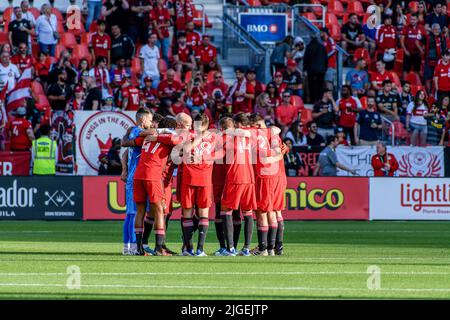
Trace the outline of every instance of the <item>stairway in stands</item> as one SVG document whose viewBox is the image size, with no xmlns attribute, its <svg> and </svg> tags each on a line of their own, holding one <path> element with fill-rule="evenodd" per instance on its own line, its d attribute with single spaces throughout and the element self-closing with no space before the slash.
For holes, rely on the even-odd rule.
<svg viewBox="0 0 450 320">
<path fill-rule="evenodd" d="M 219 55 L 218 54 L 219 63 L 222 67 L 225 83 L 231 84 L 235 79 L 234 70 L 232 65 L 227 64 L 227 62 L 222 59 L 221 50 L 222 52 L 223 30 L 223 26 L 221 20 L 217 18 L 217 16 L 222 17 L 223 15 L 223 0 L 205 0 L 201 1 L 196 1 L 196 3 L 204 5 L 205 12 L 208 17 L 209 22 L 212 24 L 212 28 L 207 28 L 205 33 L 211 34 L 214 46 L 218 49 Z"/>
</svg>

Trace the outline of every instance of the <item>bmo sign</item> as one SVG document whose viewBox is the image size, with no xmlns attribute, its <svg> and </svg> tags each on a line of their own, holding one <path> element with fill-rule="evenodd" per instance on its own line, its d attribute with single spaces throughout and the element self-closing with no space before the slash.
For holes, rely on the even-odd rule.
<svg viewBox="0 0 450 320">
<path fill-rule="evenodd" d="M 268 43 L 266 44 L 275 43 L 281 41 L 287 36 L 287 15 L 282 13 L 240 13 L 238 21 L 241 26 L 250 34 L 257 40 L 262 43 Z"/>
</svg>

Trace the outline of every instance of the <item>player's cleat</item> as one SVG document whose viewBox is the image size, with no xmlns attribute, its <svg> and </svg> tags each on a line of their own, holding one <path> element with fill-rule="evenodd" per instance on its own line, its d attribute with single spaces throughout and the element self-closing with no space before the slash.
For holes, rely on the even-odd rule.
<svg viewBox="0 0 450 320">
<path fill-rule="evenodd" d="M 274 249 L 270 249 L 269 251 L 268 249 L 268 255 L 271 256 L 275 256 L 275 252 Z"/>
<path fill-rule="evenodd" d="M 250 250 L 248 248 L 244 248 L 240 250 L 237 255 L 240 256 L 250 256 L 251 254 L 250 255 Z"/>
<path fill-rule="evenodd" d="M 236 256 L 236 250 L 235 248 L 231 248 L 229 252 L 228 250 L 226 251 L 225 251 L 224 255 L 227 256 Z"/>
<path fill-rule="evenodd" d="M 130 251 L 130 255 L 137 256 L 143 256 L 145 255 L 145 251 L 142 249 L 140 250 L 136 249 L 138 250 L 134 250 Z"/>
<path fill-rule="evenodd" d="M 129 249 L 124 247 L 122 252 L 122 256 L 123 255 L 125 256 L 130 255 L 130 250 Z"/>
<path fill-rule="evenodd" d="M 161 250 L 155 250 L 155 256 L 171 256 L 173 255 L 169 253 L 165 250 L 163 249 Z"/>
<path fill-rule="evenodd" d="M 203 251 L 199 250 L 197 250 L 196 255 L 196 256 L 200 257 L 204 257 L 208 255 Z"/>
<path fill-rule="evenodd" d="M 169 249 L 164 245 L 163 248 L 166 252 L 172 254 L 172 255 L 176 255 L 179 254 Z"/>
<path fill-rule="evenodd" d="M 144 251 L 146 256 L 155 256 L 156 254 L 156 252 L 149 247 L 147 245 L 145 248 L 144 246 Z"/>
<path fill-rule="evenodd" d="M 223 253 L 226 252 L 227 249 L 225 248 L 222 248 L 218 249 L 215 253 L 214 251 L 214 256 L 223 256 Z"/>
<path fill-rule="evenodd" d="M 250 254 L 252 255 L 257 251 L 260 249 L 257 247 L 256 247 L 250 250 Z"/>
<path fill-rule="evenodd" d="M 254 257 L 255 256 L 268 256 L 268 251 L 266 249 L 262 251 L 260 251 L 259 249 L 253 252 Z"/>
<path fill-rule="evenodd" d="M 183 256 L 195 256 L 195 255 L 192 249 L 188 250 L 184 250 L 181 254 Z"/>
<path fill-rule="evenodd" d="M 280 247 L 275 249 L 275 254 L 278 255 L 283 255 L 283 246 Z"/>
</svg>

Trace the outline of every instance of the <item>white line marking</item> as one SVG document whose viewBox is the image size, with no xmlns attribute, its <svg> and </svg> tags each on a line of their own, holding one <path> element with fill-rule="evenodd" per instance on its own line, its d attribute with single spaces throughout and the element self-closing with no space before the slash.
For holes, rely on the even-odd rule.
<svg viewBox="0 0 450 320">
<path fill-rule="evenodd" d="M 178 276 L 189 275 L 214 275 L 212 276 L 221 275 L 297 275 L 359 275 L 357 274 L 367 275 L 367 272 L 363 271 L 311 271 L 313 272 L 305 271 L 291 271 L 284 272 L 274 271 L 272 272 L 133 272 L 117 273 L 113 272 L 109 273 L 97 272 L 82 272 L 81 275 L 86 276 L 141 276 L 152 275 L 156 276 L 161 275 L 167 276 L 168 275 Z M 381 272 L 385 275 L 450 275 L 450 272 L 422 272 L 418 271 L 404 272 L 394 272 Z M 67 276 L 67 273 L 0 273 L 0 276 Z"/>
<path fill-rule="evenodd" d="M 130 288 L 143 289 L 147 288 L 170 289 L 197 289 L 236 290 L 242 290 L 246 291 L 253 290 L 269 290 L 292 291 L 361 291 L 372 292 L 389 291 L 412 292 L 450 292 L 450 288 L 382 288 L 375 290 L 370 290 L 366 288 L 335 288 L 313 287 L 241 287 L 219 286 L 196 286 L 174 285 L 139 285 L 117 284 L 82 284 L 81 287 L 86 288 Z M 0 286 L 35 287 L 66 287 L 66 284 L 53 284 L 31 283 L 26 284 L 22 283 L 0 283 Z"/>
<path fill-rule="evenodd" d="M 286 232 L 289 233 L 435 233 L 439 231 L 448 231 L 446 230 L 391 230 L 291 230 L 287 229 Z M 0 234 L 28 233 L 61 233 L 65 234 L 72 233 L 87 234 L 91 233 L 95 234 L 104 233 L 110 234 L 116 232 L 120 232 L 116 229 L 107 231 L 103 230 L 99 231 L 91 230 L 83 230 L 85 231 L 77 230 L 28 230 L 14 231 L 0 230 Z"/>
</svg>

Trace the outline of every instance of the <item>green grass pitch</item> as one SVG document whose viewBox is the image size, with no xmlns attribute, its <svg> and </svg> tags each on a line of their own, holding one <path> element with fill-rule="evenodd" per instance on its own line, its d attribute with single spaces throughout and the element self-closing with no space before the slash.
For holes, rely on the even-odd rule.
<svg viewBox="0 0 450 320">
<path fill-rule="evenodd" d="M 450 298 L 450 222 L 286 222 L 285 255 L 272 257 L 134 257 L 121 255 L 121 222 L 13 222 L 5 221 L 0 223 L 0 299 L 224 299 L 312 299 L 429 298 Z M 70 265 L 79 266 L 81 273 L 80 289 L 70 289 L 66 286 L 68 278 L 66 271 Z M 168 238 L 169 248 L 180 250 L 179 221 L 173 221 L 169 228 Z M 217 248 L 212 222 L 205 251 L 210 254 Z M 367 269 L 380 271 L 380 287 L 369 286 L 377 274 L 367 274 Z"/>
</svg>

